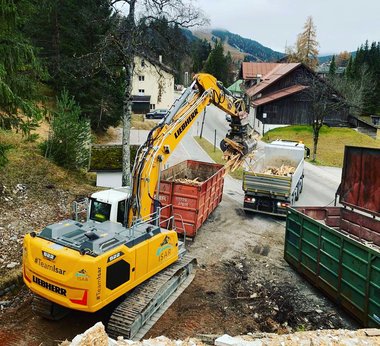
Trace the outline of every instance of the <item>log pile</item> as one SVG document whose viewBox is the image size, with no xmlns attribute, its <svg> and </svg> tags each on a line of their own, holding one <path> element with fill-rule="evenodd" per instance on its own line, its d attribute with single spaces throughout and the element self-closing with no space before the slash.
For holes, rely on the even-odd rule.
<svg viewBox="0 0 380 346">
<path fill-rule="evenodd" d="M 225 174 L 227 174 L 230 172 L 234 172 L 237 168 L 241 166 L 244 161 L 244 157 L 239 153 L 235 153 L 235 154 L 231 151 L 230 150 L 226 150 L 223 154 L 223 158 L 226 162 L 227 161 L 224 167 L 225 167 Z"/>
<path fill-rule="evenodd" d="M 230 172 L 234 172 L 237 168 L 241 167 L 246 160 L 247 159 L 251 157 L 252 158 L 254 154 L 254 152 L 245 155 L 243 152 L 244 152 L 244 147 L 240 144 L 230 139 L 226 138 L 224 138 L 224 140 L 228 145 L 229 146 L 227 150 L 223 152 L 223 160 L 227 161 L 225 165 L 225 175 L 229 173 Z"/>
<path fill-rule="evenodd" d="M 295 167 L 283 164 L 279 167 L 268 167 L 261 173 L 266 174 L 281 176 L 291 176 L 295 171 Z"/>
</svg>

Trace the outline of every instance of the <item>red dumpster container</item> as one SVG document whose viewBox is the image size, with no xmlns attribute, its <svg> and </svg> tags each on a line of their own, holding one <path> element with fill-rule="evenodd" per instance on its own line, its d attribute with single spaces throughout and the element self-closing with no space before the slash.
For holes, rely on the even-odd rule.
<svg viewBox="0 0 380 346">
<path fill-rule="evenodd" d="M 174 215 L 175 216 L 177 232 L 183 234 L 183 226 L 185 229 L 187 237 L 195 237 L 198 230 L 213 210 L 218 206 L 222 199 L 224 179 L 224 166 L 219 164 L 209 163 L 191 160 L 186 160 L 161 172 L 160 191 L 159 198 L 162 205 L 161 222 Z M 178 179 L 184 179 L 193 180 L 197 178 L 200 183 L 199 185 L 190 184 L 186 182 L 178 182 Z M 161 225 L 168 228 L 164 221 Z M 166 208 L 163 207 L 172 205 Z"/>
</svg>

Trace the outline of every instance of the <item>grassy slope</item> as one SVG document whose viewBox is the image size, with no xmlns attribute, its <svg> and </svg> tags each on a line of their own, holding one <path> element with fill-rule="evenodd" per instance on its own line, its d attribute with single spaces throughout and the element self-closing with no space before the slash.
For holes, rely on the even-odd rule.
<svg viewBox="0 0 380 346">
<path fill-rule="evenodd" d="M 228 44 L 228 42 L 224 42 L 223 44 L 225 53 L 230 52 L 233 59 L 234 60 L 243 60 L 246 55 L 248 55 L 247 53 L 241 52 L 237 49 Z M 202 40 L 202 39 L 206 39 L 213 47 L 214 43 L 211 38 L 213 36 L 210 31 L 206 30 L 207 31 L 198 30 L 193 32 L 194 36 L 195 36 Z"/>
<path fill-rule="evenodd" d="M 218 147 L 214 152 L 214 146 L 209 141 L 204 138 L 201 138 L 197 136 L 193 138 L 198 142 L 198 143 L 206 152 L 216 163 L 224 165 L 226 162 L 223 158 L 223 153 Z M 243 170 L 240 168 L 232 172 L 229 173 L 233 178 L 238 179 L 242 179 Z"/>
<path fill-rule="evenodd" d="M 68 217 L 71 213 L 70 205 L 73 200 L 79 196 L 86 196 L 96 190 L 94 184 L 95 180 L 94 175 L 81 172 L 71 172 L 56 165 L 43 157 L 38 148 L 38 144 L 23 141 L 21 136 L 9 131 L 0 130 L 0 143 L 10 145 L 11 149 L 7 151 L 8 162 L 4 167 L 0 167 L 0 218 L 2 237 L 12 234 L 20 238 L 24 232 L 34 229 L 40 229 L 46 225 Z M 0 269 L 0 290 L 20 281 L 21 267 L 13 269 Z M 13 249 L 11 254 L 3 253 L 3 255 L 12 256 L 8 259 L 21 263 L 21 243 L 12 243 Z M 18 183 L 26 186 L 25 198 L 14 190 Z M 67 206 L 62 211 L 62 205 Z"/>
<path fill-rule="evenodd" d="M 345 145 L 372 147 L 380 148 L 380 140 L 375 140 L 350 128 L 330 128 L 326 126 L 323 126 L 320 132 L 317 154 L 317 160 L 316 164 L 330 166 L 342 167 L 344 150 Z M 312 136 L 312 130 L 311 126 L 306 126 L 297 125 L 274 129 L 267 132 L 263 138 L 264 141 L 268 142 L 277 139 L 282 139 L 302 141 L 312 150 L 313 145 Z"/>
<path fill-rule="evenodd" d="M 131 123 L 132 128 L 144 130 L 149 130 L 153 128 L 153 127 L 157 125 L 157 122 L 153 120 L 146 120 L 144 116 L 145 115 L 132 115 L 132 125 Z"/>
<path fill-rule="evenodd" d="M 71 172 L 60 167 L 46 159 L 42 156 L 37 143 L 25 142 L 20 135 L 7 131 L 0 130 L 0 142 L 11 145 L 11 149 L 7 153 L 8 162 L 5 167 L 0 168 L 3 184 L 13 186 L 18 183 L 29 184 L 34 187 L 38 187 L 41 185 L 53 184 L 62 189 L 69 189 L 82 190 L 81 186 L 92 185 L 94 182 L 92 175 L 81 172 Z"/>
</svg>

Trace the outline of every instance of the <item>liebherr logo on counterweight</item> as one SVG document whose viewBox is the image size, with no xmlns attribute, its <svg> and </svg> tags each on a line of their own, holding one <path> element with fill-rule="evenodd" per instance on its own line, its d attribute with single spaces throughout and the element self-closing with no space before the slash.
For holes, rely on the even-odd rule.
<svg viewBox="0 0 380 346">
<path fill-rule="evenodd" d="M 198 114 L 198 110 L 197 109 L 192 113 L 190 115 L 177 131 L 175 133 L 175 138 L 177 139 L 180 135 L 192 121 Z"/>
</svg>

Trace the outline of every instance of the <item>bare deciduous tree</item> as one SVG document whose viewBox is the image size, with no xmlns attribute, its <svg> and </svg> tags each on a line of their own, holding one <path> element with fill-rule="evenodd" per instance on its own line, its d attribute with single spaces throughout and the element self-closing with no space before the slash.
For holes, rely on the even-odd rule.
<svg viewBox="0 0 380 346">
<path fill-rule="evenodd" d="M 303 78 L 308 80 L 307 82 L 302 84 L 308 85 L 308 88 L 304 92 L 306 98 L 310 103 L 310 121 L 313 131 L 313 141 L 312 160 L 316 162 L 320 131 L 327 117 L 331 120 L 335 119 L 340 122 L 342 114 L 348 115 L 348 105 L 344 97 L 335 90 L 329 82 L 322 79 L 315 75 L 311 71 L 308 77 L 304 76 Z"/>
<path fill-rule="evenodd" d="M 144 37 L 139 24 L 143 23 L 148 24 L 152 21 L 165 18 L 169 24 L 176 24 L 182 27 L 191 27 L 205 24 L 207 20 L 199 9 L 193 5 L 193 0 L 114 0 L 111 3 L 119 14 L 118 27 L 106 38 L 107 44 L 111 44 L 115 47 L 125 75 L 123 102 L 123 137 L 122 141 L 123 147 L 123 169 L 122 182 L 123 186 L 131 185 L 130 174 L 130 137 L 132 106 L 132 82 L 134 67 L 134 57 L 139 56 L 149 59 L 151 63 L 156 60 L 151 53 L 150 47 L 147 47 L 144 41 Z M 126 18 L 121 14 L 127 13 Z"/>
</svg>

